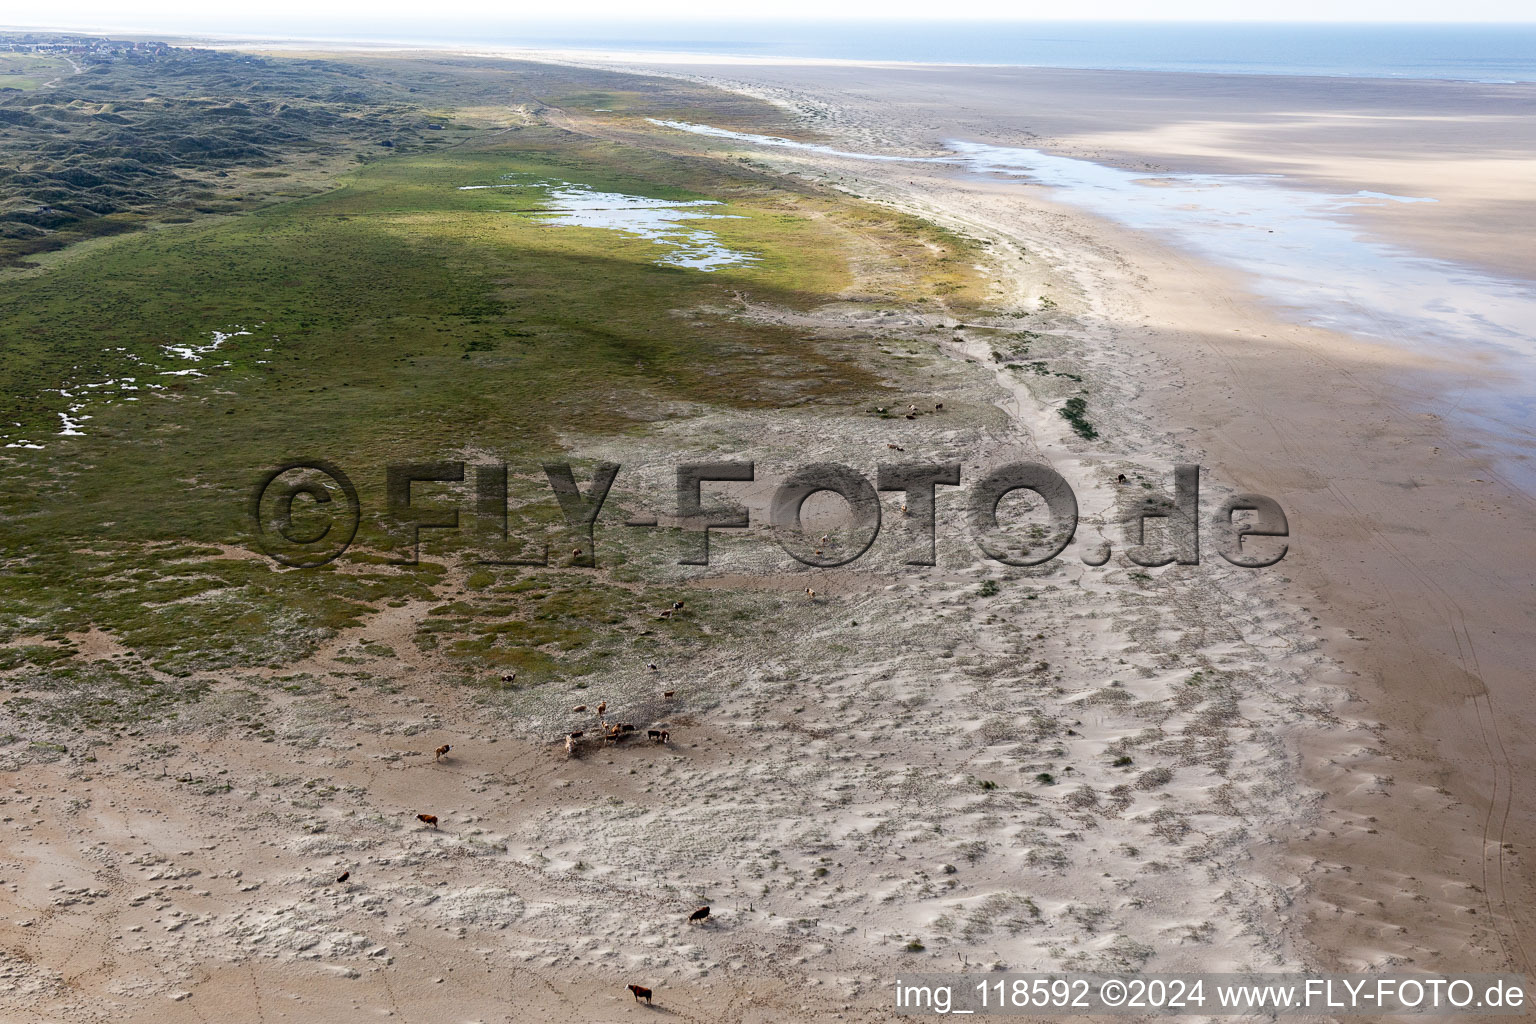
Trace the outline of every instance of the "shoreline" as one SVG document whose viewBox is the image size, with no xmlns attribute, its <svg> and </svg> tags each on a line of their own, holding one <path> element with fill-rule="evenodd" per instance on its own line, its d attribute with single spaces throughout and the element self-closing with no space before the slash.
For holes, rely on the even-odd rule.
<svg viewBox="0 0 1536 1024">
<path fill-rule="evenodd" d="M 962 69 L 1157 75 L 1389 83 L 1430 83 L 1536 87 L 1536 77 L 1515 78 L 1373 73 L 1240 70 L 1227 68 L 1155 67 L 1120 64 L 905 59 L 872 57 L 826 57 L 778 53 L 755 53 L 655 48 L 521 44 L 504 40 L 489 42 L 476 38 L 370 37 L 354 38 L 336 34 L 296 35 L 249 31 L 187 33 L 123 26 L 60 27 L 51 26 L 0 26 L 0 31 L 95 35 L 133 39 L 155 39 L 182 45 L 204 44 L 214 48 L 259 49 L 289 51 L 317 50 L 343 52 L 438 53 L 578 64 L 589 61 L 606 68 L 618 63 L 684 66 L 715 65 L 790 67 L 909 69 Z M 1528 27 L 1528 22 L 1445 22 L 1456 28 Z M 1348 23 L 1294 22 L 1293 27 L 1347 27 Z M 1002 22 L 998 24 L 1072 24 L 1048 20 L 1036 22 Z M 1146 24 L 1164 26 L 1178 23 L 1153 21 Z"/>
<path fill-rule="evenodd" d="M 672 49 L 650 40 L 622 40 L 616 45 L 574 46 L 567 40 L 487 40 L 472 33 L 461 37 L 430 37 L 411 27 L 396 35 L 353 36 L 321 27 L 310 34 L 239 28 L 191 32 L 98 23 L 90 26 L 0 26 L 0 31 L 95 35 L 173 41 L 179 45 L 207 45 L 219 48 L 319 49 L 323 51 L 438 52 L 561 63 L 634 61 L 651 64 L 741 64 L 745 66 L 807 66 L 811 68 L 1004 69 L 1015 71 L 1072 71 L 1120 74 L 1195 75 L 1199 77 L 1292 78 L 1331 81 L 1374 81 L 1384 83 L 1536 84 L 1536 68 L 1517 70 L 1513 78 L 1461 69 L 1461 75 L 1437 75 L 1418 66 L 1409 71 L 1294 68 L 1267 69 L 1260 57 L 1244 69 L 1233 69 L 1228 60 L 1221 66 L 1188 66 L 1210 62 L 1209 58 L 1188 57 L 1182 61 L 1133 60 L 1112 64 L 1072 57 L 1067 60 L 916 60 L 910 57 L 824 57 L 786 52 L 749 52 L 714 49 L 719 43 L 699 41 L 695 49 Z M 1216 25 L 1240 31 L 1259 24 L 1240 21 L 1134 21 L 1014 20 L 925 21 L 954 28 L 1043 28 L 1073 25 L 1144 25 L 1160 28 L 1206 29 Z M 1429 26 L 1476 31 L 1499 28 L 1528 31 L 1529 21 L 1409 21 L 1404 28 L 1419 29 Z M 1359 26 L 1347 21 L 1282 21 L 1274 24 L 1295 31 L 1314 29 L 1345 31 Z M 826 21 L 826 25 L 847 27 L 875 25 L 858 18 Z M 748 20 L 739 25 L 780 25 L 774 21 Z M 728 18 L 715 24 L 728 30 L 737 22 Z M 923 25 L 923 20 L 899 20 L 896 25 Z"/>
<path fill-rule="evenodd" d="M 979 75 L 968 69 L 861 69 L 829 67 L 800 74 L 742 65 L 698 66 L 682 72 L 626 60 L 623 69 L 694 79 L 808 111 L 806 126 L 873 144 L 903 136 L 918 147 L 941 146 L 946 136 L 986 144 L 1020 146 L 1127 170 L 1156 174 L 1282 175 L 1291 187 L 1334 193 L 1367 190 L 1437 199 L 1405 209 L 1357 209 L 1349 219 L 1385 239 L 1433 256 L 1528 281 L 1536 280 L 1518 238 L 1536 231 L 1536 117 L 1536 84 L 1490 85 L 1453 81 L 1320 78 L 1010 67 Z M 838 109 L 875 111 L 873 119 L 861 125 L 841 125 Z M 872 102 L 876 94 L 905 120 L 896 125 Z"/>
</svg>

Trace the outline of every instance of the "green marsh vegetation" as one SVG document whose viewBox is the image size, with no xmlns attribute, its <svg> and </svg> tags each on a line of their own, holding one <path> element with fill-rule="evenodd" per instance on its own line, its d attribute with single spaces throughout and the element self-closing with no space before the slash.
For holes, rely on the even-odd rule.
<svg viewBox="0 0 1536 1024">
<path fill-rule="evenodd" d="M 971 280 L 963 242 L 932 227 L 806 184 L 769 177 L 740 163 L 608 140 L 555 123 L 546 113 L 597 108 L 609 123 L 662 116 L 761 130 L 778 124 L 773 107 L 677 82 L 500 61 L 177 53 L 163 60 L 102 61 L 42 92 L 0 95 L 0 259 L 12 262 L 0 294 L 0 434 L 44 445 L 0 450 L 0 675 L 39 718 L 96 728 L 141 695 L 153 709 L 206 693 L 197 677 L 218 670 L 288 664 L 385 608 L 425 602 L 412 643 L 468 682 L 516 668 L 520 685 L 590 672 L 620 657 L 752 633 L 759 601 L 725 592 L 691 599 L 688 615 L 658 626 L 620 547 L 601 570 L 457 567 L 456 536 L 437 539 L 417 566 L 390 565 L 400 546 L 378 521 L 386 464 L 466 457 L 511 465 L 514 530 L 547 530 L 560 518 L 537 463 L 568 453 L 584 482 L 580 437 L 644 437 L 658 425 L 701 412 L 825 406 L 829 415 L 891 401 L 860 345 L 809 342 L 802 331 L 730 316 L 741 300 L 804 311 L 853 292 L 892 304 L 967 303 Z M 726 246 L 758 256 L 754 265 L 707 274 L 658 264 L 655 243 L 613 232 L 540 223 L 538 190 L 458 188 L 506 181 L 509 173 L 656 198 L 720 200 L 733 219 L 707 222 Z M 261 471 L 291 456 L 323 457 L 349 470 L 362 494 L 363 526 L 349 554 L 318 570 L 287 570 L 255 555 L 246 502 Z M 87 671 L 64 637 L 96 627 L 132 652 L 108 670 Z M 84 406 L 83 436 L 60 436 L 60 413 L 106 380 L 119 389 Z M 193 364 L 170 351 L 244 329 Z M 898 271 L 871 284 L 850 253 Z M 46 204 L 62 219 L 10 216 Z M 392 661 L 362 649 L 360 664 Z"/>
</svg>

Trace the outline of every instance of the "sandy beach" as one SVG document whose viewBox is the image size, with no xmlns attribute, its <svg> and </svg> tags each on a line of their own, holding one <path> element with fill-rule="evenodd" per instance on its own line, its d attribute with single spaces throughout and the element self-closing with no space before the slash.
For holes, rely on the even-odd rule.
<svg viewBox="0 0 1536 1024">
<path fill-rule="evenodd" d="M 811 311 L 763 301 L 742 288 L 717 308 L 676 310 L 678 332 L 705 318 L 784 329 L 899 386 L 911 420 L 828 403 L 659 417 L 647 430 L 563 438 L 583 458 L 624 464 L 620 502 L 665 517 L 679 452 L 758 462 L 757 480 L 720 489 L 752 510 L 751 529 L 713 535 L 710 567 L 683 568 L 661 544 L 607 579 L 648 635 L 676 627 L 682 638 L 654 663 L 639 645 L 571 688 L 466 687 L 445 681 L 446 656 L 412 640 L 440 607 L 469 599 L 469 570 L 451 565 L 430 593 L 366 610 L 300 662 L 220 670 L 207 698 L 162 731 L 96 748 L 90 760 L 6 758 L 8 841 L 0 858 L 0 1004 L 19 1021 L 638 1020 L 655 1011 L 690 1021 L 890 1021 L 891 979 L 901 971 L 1521 971 L 1536 945 L 1536 795 L 1522 780 L 1536 757 L 1536 698 L 1529 689 L 1532 499 L 1507 473 L 1519 451 L 1457 405 L 1502 392 L 1510 361 L 1325 329 L 1262 297 L 1245 274 L 1087 212 L 1041 186 L 935 163 L 882 162 L 709 138 L 574 104 L 519 99 L 494 117 L 700 161 L 745 161 L 772 183 L 811 181 L 935 223 L 973 242 L 991 316 L 962 320 L 941 302 L 906 302 L 899 259 L 850 229 L 851 283 Z M 1399 245 L 1524 280 L 1536 189 L 1535 88 L 1480 85 L 762 62 L 648 66 L 772 100 L 792 115 L 796 136 L 854 153 L 933 156 L 954 140 L 1025 147 L 1157 173 L 1283 174 L 1300 189 L 1433 196 L 1438 203 L 1364 206 L 1341 215 Z M 843 569 L 789 565 L 765 525 L 774 486 L 789 466 L 835 460 L 870 470 L 898 447 L 910 457 L 960 462 L 967 485 L 1008 461 L 1047 461 L 1076 488 L 1083 521 L 1063 557 L 1038 568 L 1006 568 L 979 558 L 957 493 L 941 489 L 936 567 L 906 566 L 894 541 Z M 1201 464 L 1204 511 L 1242 490 L 1273 496 L 1289 516 L 1289 554 L 1273 569 L 1239 570 L 1207 552 L 1201 564 L 1144 569 L 1125 560 L 1121 519 L 1148 492 L 1171 492 L 1174 464 Z M 594 743 L 598 700 L 671 742 Z M 91 630 L 66 639 L 92 666 L 132 660 L 117 637 Z M 1091 446 L 1060 409 L 1083 394 L 1098 438 Z M 726 615 L 762 623 L 745 641 L 716 628 Z M 655 989 L 656 1008 L 633 1001 L 627 980 Z M 577 757 L 560 745 L 571 729 L 591 730 Z M 675 623 L 655 618 L 661 600 L 682 600 Z M 61 727 L 32 738 L 64 747 L 75 740 Z M 604 521 L 597 545 L 634 532 Z M 907 510 L 886 494 L 890 524 Z"/>
<path fill-rule="evenodd" d="M 1069 208 L 1038 190 L 843 161 L 834 172 L 852 188 L 1052 255 L 1079 290 L 1084 329 L 1111 362 L 1138 360 L 1141 369 L 1122 385 L 1158 424 L 1184 437 L 1214 474 L 1279 499 L 1289 512 L 1295 541 L 1286 562 L 1286 593 L 1330 628 L 1326 652 L 1350 673 L 1351 714 L 1380 725 L 1369 744 L 1309 750 L 1307 778 L 1326 793 L 1320 825 L 1286 851 L 1291 867 L 1308 878 L 1307 932 L 1322 956 L 1342 967 L 1400 961 L 1445 969 L 1479 962 L 1528 969 L 1533 875 L 1527 860 L 1536 797 L 1518 781 L 1536 753 L 1530 737 L 1536 718 L 1524 648 L 1532 630 L 1526 555 L 1536 507 L 1486 456 L 1505 439 L 1445 422 L 1448 413 L 1500 371 L 1452 351 L 1434 354 L 1295 324 L 1253 299 L 1243 277 Z M 1272 174 L 1341 191 L 1399 189 L 1440 202 L 1369 210 L 1369 228 L 1430 253 L 1524 277 L 1536 154 L 1531 87 L 1006 69 L 731 66 L 685 70 L 801 108 L 808 123 L 870 151 L 926 152 L 954 137 L 1041 149 L 1138 169 Z M 1447 906 L 1404 897 L 1409 878 L 1459 896 Z"/>
</svg>

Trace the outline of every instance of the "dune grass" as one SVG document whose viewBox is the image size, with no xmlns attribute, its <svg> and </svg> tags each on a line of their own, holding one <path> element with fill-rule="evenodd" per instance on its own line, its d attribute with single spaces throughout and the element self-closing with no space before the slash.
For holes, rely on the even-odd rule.
<svg viewBox="0 0 1536 1024">
<path fill-rule="evenodd" d="M 901 265 L 901 290 L 887 301 L 929 303 L 964 286 L 963 243 L 930 227 L 813 187 L 774 180 L 732 162 L 670 156 L 647 147 L 594 140 L 538 121 L 509 126 L 472 119 L 445 144 L 373 154 L 317 192 L 234 215 L 208 215 L 69 251 L 40 271 L 9 279 L 0 299 L 6 358 L 0 364 L 0 434 L 45 446 L 0 449 L 7 486 L 1 494 L 0 642 L 13 672 L 68 658 L 67 649 L 35 638 L 101 627 L 159 672 L 183 674 L 242 665 L 283 665 L 391 602 L 432 599 L 447 572 L 443 564 L 384 565 L 392 540 L 372 513 L 382 508 L 385 465 L 456 457 L 467 449 L 514 466 L 513 486 L 543 490 L 536 463 L 562 453 L 567 436 L 638 434 L 689 409 L 771 408 L 809 403 L 862 406 L 879 400 L 884 385 L 855 350 L 807 342 L 802 333 L 729 316 L 741 296 L 803 311 L 857 287 L 851 252 Z M 591 574 L 555 574 L 497 572 L 465 601 L 432 612 L 419 643 L 467 666 L 516 666 L 533 678 L 593 667 L 623 638 L 641 635 L 628 595 Z M 753 265 L 709 274 L 657 264 L 657 244 L 605 230 L 552 226 L 526 214 L 534 197 L 519 190 L 459 191 L 458 185 L 494 183 L 513 172 L 661 199 L 718 199 L 735 219 L 708 222 L 726 245 L 758 256 Z M 246 501 L 260 472 L 289 456 L 324 457 L 352 471 L 367 511 L 354 553 L 320 570 L 286 570 L 247 554 L 253 546 Z M 580 101 L 647 116 L 703 117 L 713 96 L 715 120 L 760 127 L 776 114 L 737 98 L 645 81 L 594 73 L 598 90 L 572 91 L 570 70 L 510 88 L 508 99 L 554 83 L 540 103 Z M 59 413 L 94 384 L 133 378 L 140 389 L 90 401 L 82 437 L 59 436 Z M 238 328 L 248 331 L 194 363 L 171 352 Z M 506 62 L 489 70 L 459 62 L 453 74 L 504 81 Z M 390 62 L 388 90 L 428 74 Z M 559 516 L 548 494 L 524 516 L 543 525 Z M 381 65 L 361 63 L 364 101 Z"/>
</svg>

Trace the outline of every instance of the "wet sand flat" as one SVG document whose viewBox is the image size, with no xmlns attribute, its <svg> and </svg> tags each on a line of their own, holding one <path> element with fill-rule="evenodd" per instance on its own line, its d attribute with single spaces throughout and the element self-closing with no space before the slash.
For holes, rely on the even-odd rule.
<svg viewBox="0 0 1536 1024">
<path fill-rule="evenodd" d="M 1009 68 L 729 64 L 679 67 L 681 73 L 774 90 L 790 102 L 803 102 L 813 124 L 869 144 L 938 144 L 957 135 L 978 142 L 1025 146 L 1150 172 L 1165 171 L 1284 174 L 1301 183 L 1334 192 L 1366 187 L 1441 200 L 1381 217 L 1362 211 L 1373 229 L 1419 245 L 1428 253 L 1521 275 L 1531 273 L 1527 241 L 1536 218 L 1536 85 Z"/>
</svg>

